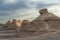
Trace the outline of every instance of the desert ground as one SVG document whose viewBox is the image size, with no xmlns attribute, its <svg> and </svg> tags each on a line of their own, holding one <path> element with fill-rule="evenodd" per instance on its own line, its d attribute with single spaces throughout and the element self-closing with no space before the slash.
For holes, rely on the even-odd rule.
<svg viewBox="0 0 60 40">
<path fill-rule="evenodd" d="M 60 31 L 53 32 L 49 33 L 51 32 L 47 33 L 40 35 L 31 36 L 21 37 L 17 38 L 17 34 L 16 30 L 10 30 L 6 31 L 7 30 L 3 31 L 0 31 L 0 40 L 60 40 Z M 22 34 L 22 36 L 23 36 L 23 35 Z"/>
</svg>

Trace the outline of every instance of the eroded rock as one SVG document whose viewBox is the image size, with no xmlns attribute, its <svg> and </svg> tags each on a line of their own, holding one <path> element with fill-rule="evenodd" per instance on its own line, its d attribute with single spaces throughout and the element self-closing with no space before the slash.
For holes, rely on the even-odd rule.
<svg viewBox="0 0 60 40">
<path fill-rule="evenodd" d="M 56 27 L 58 27 L 60 29 L 59 27 L 60 24 L 58 24 L 60 21 L 52 21 L 52 18 L 54 20 L 56 19 L 56 20 L 59 20 L 60 18 L 49 12 L 49 13 L 47 9 L 43 9 L 39 11 L 39 13 L 42 14 L 38 16 L 38 17 L 28 24 L 28 25 L 24 26 L 24 29 L 21 30 L 31 30 L 31 31 L 45 31 L 45 30 L 50 31 L 51 30 L 53 31 L 53 30 L 56 30 Z M 54 26 L 55 25 L 55 28 L 53 28 Z M 54 29 L 52 30 L 52 28 Z M 55 22 L 56 22 L 56 23 Z M 55 24 L 54 23 L 55 23 Z"/>
</svg>

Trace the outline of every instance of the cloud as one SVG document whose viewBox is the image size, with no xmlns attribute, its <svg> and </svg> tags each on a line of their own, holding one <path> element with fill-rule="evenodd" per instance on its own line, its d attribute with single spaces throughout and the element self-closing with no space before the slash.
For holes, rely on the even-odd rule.
<svg viewBox="0 0 60 40">
<path fill-rule="evenodd" d="M 6 10 L 15 10 L 21 8 L 21 9 L 25 8 L 29 8 L 28 7 L 25 2 L 26 1 L 20 0 L 17 1 L 19 2 L 15 3 L 6 3 L 4 2 L 6 1 L 2 0 L 0 4 L 0 10 L 3 10 L 1 11 Z M 8 1 L 7 0 L 7 2 L 8 2 Z"/>
<path fill-rule="evenodd" d="M 21 1 L 22 2 L 24 0 L 1 0 L 2 3 L 5 4 L 3 3 L 8 4 L 6 3 L 11 4 L 17 3 Z"/>
<path fill-rule="evenodd" d="M 37 9 L 41 8 L 39 9 L 44 8 L 46 8 L 50 6 L 57 5 L 59 5 L 60 3 L 60 1 L 58 0 L 53 1 L 55 0 L 27 0 L 27 3 L 26 3 L 28 7 L 35 8 L 39 8 Z"/>
<path fill-rule="evenodd" d="M 8 4 L 12 4 L 13 2 L 13 4 L 18 2 L 18 0 L 3 0 L 3 3 Z"/>
<path fill-rule="evenodd" d="M 36 18 L 36 16 L 37 18 L 39 14 L 37 9 L 29 8 L 31 9 L 25 9 L 19 10 L 21 9 L 16 10 L 11 14 L 3 15 L 4 14 L 0 14 L 2 15 L 4 16 L 0 16 L 0 20 L 1 18 L 0 22 L 1 20 L 6 20 L 6 21 L 1 21 L 3 22 L 4 22 L 4 23 L 9 20 L 16 19 L 21 19 L 21 20 L 25 19 L 32 20 Z M 8 16 L 7 17 L 7 15 L 8 15 Z"/>
<path fill-rule="evenodd" d="M 51 12 L 57 16 L 60 17 L 60 5 L 56 5 L 54 6 L 48 7 L 49 12 Z"/>
<path fill-rule="evenodd" d="M 30 19 L 30 20 L 34 19 L 39 15 L 38 10 L 42 9 L 43 8 L 48 8 L 50 12 L 51 9 L 52 11 L 55 10 L 53 11 L 57 13 L 58 12 L 59 14 L 59 11 L 56 12 L 56 9 L 59 10 L 60 10 L 60 9 L 58 9 L 60 6 L 59 7 L 60 3 L 60 0 L 16 0 L 18 1 L 12 0 L 14 1 L 10 0 L 11 1 L 5 0 L 0 0 L 0 20 L 1 18 L 0 22 L 3 22 L 2 23 L 8 20 L 15 19 L 13 18 L 18 19 Z M 57 6 L 58 7 L 56 7 L 56 6 Z M 55 8 L 54 9 L 54 7 L 55 7 Z M 56 15 L 57 15 L 57 14 L 56 13 Z M 3 20 L 4 21 L 2 21 L 2 20 Z"/>
<path fill-rule="evenodd" d="M 50 3 L 48 4 L 53 3 L 58 3 L 59 5 L 60 1 L 60 0 L 28 0 L 26 1 L 31 2 L 40 3 L 38 2 L 43 3 Z"/>
<path fill-rule="evenodd" d="M 32 19 L 36 18 L 39 14 L 37 9 L 29 8 L 29 9 L 22 9 L 22 10 L 18 9 L 11 15 L 11 17 L 13 16 L 15 19 L 17 18 L 17 19 L 20 19 L 21 18 L 21 19 L 28 19 L 31 18 Z M 14 16 L 13 15 L 14 15 Z"/>
</svg>

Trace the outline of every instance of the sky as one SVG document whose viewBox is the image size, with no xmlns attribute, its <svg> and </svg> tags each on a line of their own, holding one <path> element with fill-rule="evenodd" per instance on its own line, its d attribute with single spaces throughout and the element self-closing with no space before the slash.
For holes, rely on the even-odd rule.
<svg viewBox="0 0 60 40">
<path fill-rule="evenodd" d="M 20 20 L 26 19 L 30 20 L 34 20 L 35 18 L 39 16 L 39 10 L 44 9 L 42 8 L 46 8 L 50 11 L 48 12 L 51 12 L 57 16 L 60 17 L 60 0 L 0 0 L 0 23 L 4 23 L 8 21 L 9 20 L 15 19 Z"/>
</svg>

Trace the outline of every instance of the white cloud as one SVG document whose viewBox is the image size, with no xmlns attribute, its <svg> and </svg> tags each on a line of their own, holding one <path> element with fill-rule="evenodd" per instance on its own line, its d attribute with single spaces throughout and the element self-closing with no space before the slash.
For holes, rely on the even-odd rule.
<svg viewBox="0 0 60 40">
<path fill-rule="evenodd" d="M 39 3 L 40 5 L 43 4 L 49 4 L 53 5 L 51 4 L 55 5 L 59 4 L 58 5 L 60 4 L 60 0 L 26 0 L 27 2 L 26 3 L 29 7 L 34 8 L 36 8 Z"/>
<path fill-rule="evenodd" d="M 18 16 L 17 19 L 27 19 L 32 20 L 36 18 L 37 16 L 38 18 L 39 12 L 38 14 L 39 11 L 37 9 L 31 8 L 29 9 L 28 9 L 16 10 L 15 14 L 12 15 L 17 15 Z M 22 16 L 21 17 L 21 15 L 22 15 Z"/>
<path fill-rule="evenodd" d="M 49 3 L 60 3 L 60 0 L 26 0 L 29 2 L 38 2 Z"/>
<path fill-rule="evenodd" d="M 59 16 L 60 18 L 60 5 L 56 5 L 54 6 L 48 7 L 49 12 L 51 12 L 57 16 Z"/>
<path fill-rule="evenodd" d="M 37 2 L 41 0 L 28 0 L 26 1 L 33 2 Z"/>
<path fill-rule="evenodd" d="M 60 0 L 40 0 L 40 2 L 47 3 L 60 3 Z"/>
</svg>

